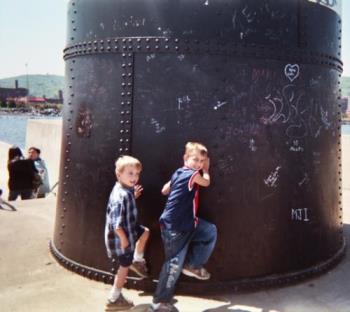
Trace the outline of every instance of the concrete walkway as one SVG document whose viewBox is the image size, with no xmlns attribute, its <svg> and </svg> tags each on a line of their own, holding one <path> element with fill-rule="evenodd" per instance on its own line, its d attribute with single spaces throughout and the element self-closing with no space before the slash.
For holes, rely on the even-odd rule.
<svg viewBox="0 0 350 312">
<path fill-rule="evenodd" d="M 110 286 L 84 278 L 63 268 L 54 260 L 49 251 L 48 244 L 52 236 L 54 223 L 56 198 L 52 195 L 45 199 L 16 202 L 17 212 L 0 210 L 0 312 L 7 312 L 57 312 L 102 312 Z M 347 256 L 331 271 L 319 277 L 311 279 L 297 285 L 251 293 L 222 295 L 214 298 L 197 298 L 185 296 L 176 296 L 177 301 L 176 306 L 181 312 L 213 311 L 248 312 L 350 312 L 350 258 Z M 344 227 L 346 239 L 350 241 L 350 135 L 343 139 L 343 191 Z M 151 294 L 146 294 L 132 290 L 125 290 L 125 295 L 133 300 L 137 306 L 132 311 L 144 311 L 151 301 Z M 2 170 L 0 181 L 2 188 L 6 179 Z M 1 149 L 8 146 L 0 145 L 0 155 L 6 155 Z M 1 162 L 5 161 L 1 156 Z"/>
</svg>

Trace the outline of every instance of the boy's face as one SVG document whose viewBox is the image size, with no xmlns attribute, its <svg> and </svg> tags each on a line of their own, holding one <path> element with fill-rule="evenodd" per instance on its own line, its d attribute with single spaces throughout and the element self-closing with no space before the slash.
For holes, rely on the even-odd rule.
<svg viewBox="0 0 350 312">
<path fill-rule="evenodd" d="M 117 177 L 119 182 L 125 186 L 129 187 L 133 187 L 138 183 L 140 174 L 140 170 L 134 166 L 130 165 L 127 165 L 122 171 L 117 173 Z"/>
<path fill-rule="evenodd" d="M 184 165 L 189 168 L 196 170 L 200 170 L 203 168 L 205 161 L 207 157 L 206 155 L 201 155 L 199 151 L 193 151 L 188 155 L 184 155 Z"/>
</svg>

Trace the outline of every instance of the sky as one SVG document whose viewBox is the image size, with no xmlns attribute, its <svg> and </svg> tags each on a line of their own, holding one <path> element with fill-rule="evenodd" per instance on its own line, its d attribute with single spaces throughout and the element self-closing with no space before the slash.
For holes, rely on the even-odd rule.
<svg viewBox="0 0 350 312">
<path fill-rule="evenodd" d="M 63 52 L 66 42 L 66 26 L 67 8 L 68 0 L 0 0 L 0 78 L 3 78 L 27 74 L 49 74 L 64 75 L 64 69 Z M 344 64 L 344 68 L 343 76 L 350 76 L 350 0 L 342 0 L 342 18 L 343 22 L 342 39 L 342 60 Z"/>
</svg>

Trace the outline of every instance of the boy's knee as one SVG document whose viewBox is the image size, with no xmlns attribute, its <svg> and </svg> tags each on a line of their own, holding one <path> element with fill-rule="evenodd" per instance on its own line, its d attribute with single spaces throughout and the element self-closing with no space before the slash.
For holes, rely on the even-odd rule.
<svg viewBox="0 0 350 312">
<path fill-rule="evenodd" d="M 212 234 L 212 236 L 216 238 L 217 236 L 217 228 L 215 224 L 211 224 L 211 228 L 210 231 Z"/>
<path fill-rule="evenodd" d="M 149 228 L 145 227 L 144 226 L 144 231 L 142 235 L 142 236 L 144 239 L 148 239 L 150 235 L 150 231 Z"/>
</svg>

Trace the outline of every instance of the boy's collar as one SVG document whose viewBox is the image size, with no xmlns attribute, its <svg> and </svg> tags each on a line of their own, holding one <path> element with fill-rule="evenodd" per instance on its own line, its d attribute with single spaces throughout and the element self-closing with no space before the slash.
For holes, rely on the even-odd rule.
<svg viewBox="0 0 350 312">
<path fill-rule="evenodd" d="M 181 168 L 185 169 L 189 169 L 192 170 L 197 171 L 197 170 L 189 167 L 185 165 Z"/>
<path fill-rule="evenodd" d="M 115 183 L 120 187 L 124 189 L 132 192 L 134 191 L 134 187 L 129 187 L 125 185 L 118 181 Z"/>
</svg>

